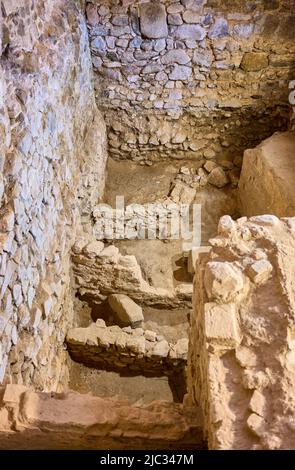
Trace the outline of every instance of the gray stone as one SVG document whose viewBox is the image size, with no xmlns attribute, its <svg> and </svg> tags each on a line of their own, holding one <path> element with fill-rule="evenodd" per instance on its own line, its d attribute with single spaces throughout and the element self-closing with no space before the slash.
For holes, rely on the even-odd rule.
<svg viewBox="0 0 295 470">
<path fill-rule="evenodd" d="M 101 37 L 97 36 L 91 43 L 91 48 L 95 50 L 102 51 L 104 51 L 106 49 L 106 45 L 105 40 Z"/>
<path fill-rule="evenodd" d="M 128 16 L 126 15 L 115 15 L 112 19 L 112 24 L 116 26 L 127 26 L 128 24 Z"/>
<path fill-rule="evenodd" d="M 154 48 L 155 51 L 160 52 L 165 49 L 166 45 L 166 40 L 164 39 L 159 39 L 155 41 Z"/>
<path fill-rule="evenodd" d="M 186 63 L 190 62 L 190 58 L 184 50 L 180 49 L 174 49 L 172 50 L 167 52 L 162 58 L 162 63 L 166 65 L 176 64 L 183 65 L 188 64 Z"/>
<path fill-rule="evenodd" d="M 143 36 L 148 38 L 155 39 L 167 37 L 168 33 L 168 28 L 166 19 L 166 15 L 165 6 L 158 4 L 149 2 L 144 4 L 140 5 L 140 26 L 141 32 Z"/>
<path fill-rule="evenodd" d="M 186 66 L 180 65 L 176 65 L 173 69 L 169 76 L 169 79 L 172 80 L 188 80 L 190 77 L 192 73 L 192 72 L 191 68 Z"/>
<path fill-rule="evenodd" d="M 247 39 L 253 34 L 254 30 L 254 25 L 252 24 L 248 24 L 239 24 L 234 26 L 234 35 L 238 36 L 238 37 Z"/>
<path fill-rule="evenodd" d="M 222 168 L 218 167 L 214 169 L 213 169 L 210 174 L 208 178 L 208 181 L 210 184 L 219 188 L 221 188 L 225 186 L 229 183 L 229 180 L 226 174 Z"/>
<path fill-rule="evenodd" d="M 195 12 L 191 10 L 188 10 L 183 13 L 183 19 L 186 23 L 193 24 L 200 23 L 200 15 Z"/>
<path fill-rule="evenodd" d="M 213 54 L 211 50 L 212 49 L 207 49 L 203 51 L 194 51 L 193 59 L 192 61 L 193 63 L 202 67 L 206 67 L 208 68 L 212 65 L 214 58 Z"/>
<path fill-rule="evenodd" d="M 116 315 L 118 320 L 122 325 L 136 327 L 140 325 L 144 319 L 141 307 L 137 305 L 134 301 L 127 296 L 123 294 L 114 294 L 109 296 L 108 301 L 112 309 Z"/>
<path fill-rule="evenodd" d="M 222 38 L 228 36 L 229 31 L 228 22 L 223 18 L 217 18 L 214 24 L 210 29 L 208 35 L 209 38 L 212 39 Z"/>
<path fill-rule="evenodd" d="M 178 26 L 183 24 L 182 18 L 180 14 L 169 14 L 168 17 L 168 24 L 170 25 L 174 25 Z"/>
<path fill-rule="evenodd" d="M 178 39 L 194 39 L 192 40 L 202 41 L 206 36 L 206 31 L 202 26 L 198 25 L 190 25 L 186 24 L 186 25 L 179 26 L 176 31 L 175 37 Z"/>
</svg>

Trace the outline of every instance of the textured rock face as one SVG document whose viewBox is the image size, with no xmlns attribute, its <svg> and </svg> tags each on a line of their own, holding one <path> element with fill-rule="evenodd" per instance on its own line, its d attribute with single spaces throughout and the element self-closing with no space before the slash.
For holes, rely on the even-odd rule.
<svg viewBox="0 0 295 470">
<path fill-rule="evenodd" d="M 194 303 L 191 325 L 188 374 L 190 400 L 201 404 L 205 427 L 205 433 L 211 449 L 292 449 L 295 444 L 294 422 L 295 418 L 294 388 L 295 384 L 294 355 L 295 296 L 294 283 L 295 268 L 294 259 L 295 224 L 293 218 L 280 219 L 267 215 L 240 219 L 235 222 L 226 216 L 221 219 L 218 236 L 210 241 L 212 247 L 211 252 L 199 255 L 194 283 Z M 227 273 L 229 265 L 234 265 L 239 271 L 247 288 L 242 291 L 232 287 L 230 299 L 219 296 L 221 287 L 230 287 L 224 276 L 218 284 L 217 297 L 213 302 L 207 297 L 208 269 L 212 274 L 212 266 L 220 265 Z M 210 295 L 212 285 L 210 281 Z"/>
<path fill-rule="evenodd" d="M 46 450 L 59 449 L 63 450 L 84 449 L 102 450 L 129 449 L 194 449 L 203 448 L 204 444 L 202 440 L 200 419 L 195 410 L 186 409 L 180 404 L 164 402 L 157 402 L 144 406 L 129 405 L 126 401 L 99 398 L 88 395 L 81 395 L 73 392 L 66 394 L 54 394 L 36 393 L 23 386 L 15 385 L 8 385 L 5 389 L 1 389 L 0 414 L 0 449 L 42 449 Z"/>
<path fill-rule="evenodd" d="M 270 138 L 263 142 L 256 148 L 245 152 L 240 182 L 239 183 L 239 196 L 241 212 L 246 215 L 251 216 L 264 213 L 274 214 L 280 217 L 289 216 L 293 216 L 295 212 L 295 192 L 294 188 L 295 168 L 294 163 L 295 131 L 284 133 L 277 133 Z"/>
<path fill-rule="evenodd" d="M 232 159 L 248 148 L 252 148 L 278 130 L 286 130 L 289 111 L 288 86 L 294 65 L 294 12 L 292 4 L 283 0 L 275 2 L 255 0 L 250 5 L 244 1 L 184 2 L 173 0 L 163 0 L 151 3 L 140 0 L 121 1 L 114 5 L 112 1 L 107 0 L 102 8 L 95 0 L 87 6 L 87 14 L 92 57 L 96 79 L 95 84 L 98 102 L 103 109 L 108 129 L 108 138 L 111 156 L 118 159 L 131 159 L 136 162 L 149 162 L 162 159 L 187 158 L 198 160 L 206 157 L 205 152 L 214 153 L 213 159 Z M 182 134 L 183 138 L 177 143 L 173 139 L 176 134 Z"/>
<path fill-rule="evenodd" d="M 79 221 L 79 209 L 87 209 L 87 202 L 96 199 L 103 186 L 104 149 L 105 141 L 103 122 L 96 109 L 91 81 L 91 66 L 86 25 L 83 15 L 74 1 L 13 1 L 3 0 L 2 5 L 2 54 L 0 66 L 0 161 L 1 167 L 0 190 L 1 205 L 0 250 L 0 300 L 1 304 L 0 323 L 0 382 L 7 379 L 14 383 L 29 384 L 40 389 L 55 390 L 62 387 L 67 381 L 66 356 L 63 347 L 64 336 L 71 322 L 72 308 L 69 277 L 69 253 Z"/>
</svg>

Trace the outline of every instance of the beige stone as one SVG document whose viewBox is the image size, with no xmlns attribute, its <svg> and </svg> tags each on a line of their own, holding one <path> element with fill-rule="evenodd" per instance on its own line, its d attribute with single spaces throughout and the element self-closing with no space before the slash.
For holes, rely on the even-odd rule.
<svg viewBox="0 0 295 470">
<path fill-rule="evenodd" d="M 205 286 L 207 294 L 210 300 L 215 299 L 224 302 L 229 302 L 234 299 L 237 295 L 243 291 L 244 285 L 244 281 L 242 273 L 233 263 L 212 261 L 206 266 L 205 277 Z"/>
<path fill-rule="evenodd" d="M 140 325 L 144 319 L 142 311 L 142 308 L 138 305 L 131 299 L 127 296 L 123 294 L 114 294 L 108 297 L 108 301 L 113 311 L 116 315 L 120 323 L 124 326 L 130 325 L 133 327 Z"/>
<path fill-rule="evenodd" d="M 258 261 L 257 261 L 251 265 L 248 269 L 248 274 L 251 279 L 254 283 L 259 284 L 266 282 L 270 276 L 273 270 L 273 268 L 271 264 L 268 260 L 263 259 Z"/>
<path fill-rule="evenodd" d="M 218 305 L 211 303 L 207 303 L 205 306 L 205 332 L 208 343 L 209 342 L 229 348 L 234 348 L 240 343 L 240 337 L 236 310 L 234 304 L 222 305 Z"/>
</svg>

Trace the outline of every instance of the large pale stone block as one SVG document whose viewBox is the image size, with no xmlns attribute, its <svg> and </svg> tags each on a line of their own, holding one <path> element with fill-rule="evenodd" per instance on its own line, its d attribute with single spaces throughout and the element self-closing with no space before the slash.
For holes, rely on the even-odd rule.
<svg viewBox="0 0 295 470">
<path fill-rule="evenodd" d="M 244 286 L 243 273 L 233 263 L 225 262 L 216 262 L 214 261 L 207 264 L 205 272 L 205 288 L 209 299 L 215 299 L 224 302 L 228 302 L 232 300 L 243 290 Z"/>
<path fill-rule="evenodd" d="M 217 305 L 213 303 L 208 303 L 204 305 L 205 313 L 205 332 L 207 341 L 218 345 L 230 348 L 235 348 L 240 342 L 239 328 L 238 325 L 235 308 L 233 304 L 223 305 Z"/>
<path fill-rule="evenodd" d="M 122 325 L 126 326 L 130 325 L 134 327 L 140 325 L 144 319 L 142 311 L 142 308 L 138 305 L 131 299 L 127 296 L 123 294 L 114 294 L 109 296 L 108 301 L 112 309 L 116 315 L 119 321 Z"/>
<path fill-rule="evenodd" d="M 165 6 L 158 4 L 149 2 L 141 5 L 140 8 L 140 26 L 141 32 L 143 36 L 148 38 L 155 39 L 166 37 L 168 34 L 168 28 L 167 24 Z"/>
</svg>

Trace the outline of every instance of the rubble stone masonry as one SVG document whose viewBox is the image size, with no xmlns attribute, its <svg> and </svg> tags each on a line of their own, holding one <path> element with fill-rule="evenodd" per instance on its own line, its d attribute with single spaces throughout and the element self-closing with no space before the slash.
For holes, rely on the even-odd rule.
<svg viewBox="0 0 295 470">
<path fill-rule="evenodd" d="M 290 0 L 256 0 L 248 3 L 243 0 L 162 0 L 158 2 L 139 0 L 92 0 L 86 6 L 92 60 L 96 77 L 95 85 L 97 99 L 103 110 L 107 124 L 110 155 L 118 159 L 131 159 L 142 164 L 165 158 L 201 160 L 206 159 L 232 160 L 237 156 L 242 156 L 244 150 L 253 147 L 277 130 L 286 130 L 290 108 L 288 99 L 290 80 L 295 79 L 294 60 L 295 19 L 294 2 Z"/>
<path fill-rule="evenodd" d="M 204 421 L 204 431 L 210 449 L 293 449 L 295 442 L 295 408 L 294 393 L 295 381 L 294 358 L 294 298 L 294 246 L 295 218 L 280 219 L 270 215 L 239 218 L 235 223 L 229 216 L 222 217 L 219 224 L 219 235 L 210 241 L 212 248 L 210 253 L 199 256 L 194 283 L 194 307 L 191 319 L 191 331 L 189 351 L 189 399 L 201 405 Z"/>
<path fill-rule="evenodd" d="M 79 222 L 79 208 L 87 212 L 87 201 L 96 200 L 103 186 L 103 172 L 105 160 L 104 124 L 95 104 L 92 84 L 91 65 L 86 24 L 80 3 L 72 0 L 33 1 L 19 0 L 2 0 L 2 14 L 0 78 L 0 155 L 1 173 L 0 188 L 1 210 L 0 241 L 0 384 L 7 379 L 11 383 L 29 384 L 43 390 L 57 390 L 67 383 L 66 353 L 63 344 L 66 331 L 71 324 L 72 308 L 69 271 L 69 254 Z"/>
</svg>

